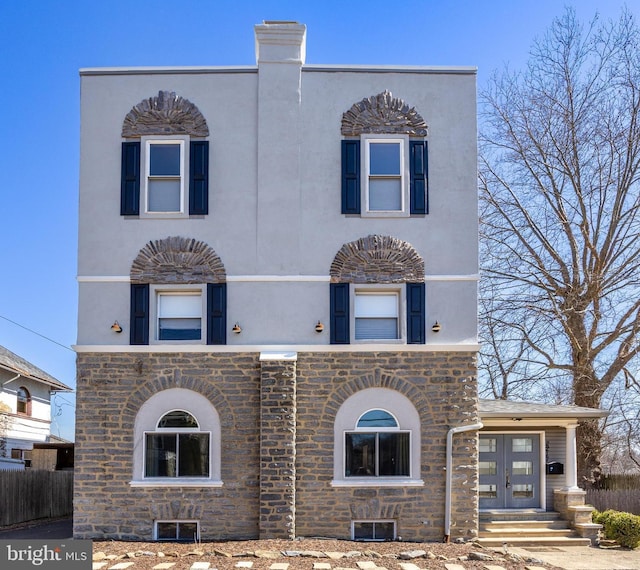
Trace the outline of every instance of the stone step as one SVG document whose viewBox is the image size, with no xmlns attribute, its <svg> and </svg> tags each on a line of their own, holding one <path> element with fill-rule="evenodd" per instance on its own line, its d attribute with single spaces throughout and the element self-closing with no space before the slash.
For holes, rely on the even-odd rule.
<svg viewBox="0 0 640 570">
<path fill-rule="evenodd" d="M 567 547 L 574 546 L 590 546 L 591 542 L 588 538 L 572 537 L 525 537 L 503 536 L 494 536 L 490 537 L 482 537 L 475 540 L 484 547 L 501 548 L 506 544 L 509 547 L 522 547 L 520 548 L 547 546 Z"/>
<path fill-rule="evenodd" d="M 496 529 L 509 528 L 536 529 L 540 528 L 557 529 L 564 529 L 569 528 L 568 522 L 564 520 L 528 520 L 524 521 L 518 520 L 495 520 L 493 521 L 481 521 L 479 525 L 479 530 L 495 531 Z"/>
<path fill-rule="evenodd" d="M 552 511 L 521 510 L 513 511 L 495 510 L 497 511 L 481 511 L 479 514 L 479 518 L 480 522 L 493 521 L 510 521 L 508 520 L 523 521 L 529 520 L 538 521 L 543 521 L 563 520 L 558 512 Z"/>
<path fill-rule="evenodd" d="M 543 537 L 571 537 L 576 535 L 575 531 L 571 529 L 528 528 L 527 529 L 519 528 L 512 528 L 504 527 L 504 528 L 492 530 L 480 530 L 478 536 L 488 538 L 496 536 L 509 537 L 530 537 L 534 538 Z"/>
</svg>

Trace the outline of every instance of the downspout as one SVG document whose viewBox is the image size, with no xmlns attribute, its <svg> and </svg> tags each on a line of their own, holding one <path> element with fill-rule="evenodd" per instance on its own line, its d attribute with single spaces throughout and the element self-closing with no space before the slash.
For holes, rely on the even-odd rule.
<svg viewBox="0 0 640 570">
<path fill-rule="evenodd" d="M 451 497 L 452 475 L 452 449 L 453 435 L 458 433 L 477 430 L 481 429 L 484 425 L 480 422 L 474 424 L 463 426 L 458 426 L 450 429 L 447 434 L 446 451 L 446 475 L 445 498 L 445 510 L 444 533 L 444 542 L 447 543 L 450 541 L 451 515 Z"/>
</svg>

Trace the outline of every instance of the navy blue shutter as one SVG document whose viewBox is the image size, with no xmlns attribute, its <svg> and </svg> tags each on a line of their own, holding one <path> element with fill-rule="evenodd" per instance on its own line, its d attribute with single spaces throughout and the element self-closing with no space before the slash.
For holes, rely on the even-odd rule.
<svg viewBox="0 0 640 570">
<path fill-rule="evenodd" d="M 207 286 L 207 344 L 226 344 L 226 283 L 209 283 Z"/>
<path fill-rule="evenodd" d="M 426 336 L 425 333 L 425 283 L 406 283 L 407 321 L 407 344 L 424 344 Z"/>
<path fill-rule="evenodd" d="M 350 344 L 350 338 L 349 283 L 330 283 L 330 344 Z"/>
<path fill-rule="evenodd" d="M 190 146 L 190 173 L 189 196 L 189 214 L 194 215 L 204 215 L 208 214 L 208 186 L 209 164 L 209 141 L 191 141 Z"/>
<path fill-rule="evenodd" d="M 148 284 L 131 284 L 131 291 L 130 320 L 130 345 L 149 345 L 149 297 L 150 289 Z"/>
<path fill-rule="evenodd" d="M 417 140 L 409 142 L 410 148 L 410 214 L 428 214 L 428 183 L 427 140 Z"/>
<path fill-rule="evenodd" d="M 121 205 L 120 210 L 121 215 L 139 215 L 140 189 L 140 142 L 123 142 L 122 147 L 121 170 Z"/>
<path fill-rule="evenodd" d="M 342 140 L 342 191 L 341 210 L 342 214 L 360 214 L 361 208 L 360 167 L 360 140 Z"/>
</svg>

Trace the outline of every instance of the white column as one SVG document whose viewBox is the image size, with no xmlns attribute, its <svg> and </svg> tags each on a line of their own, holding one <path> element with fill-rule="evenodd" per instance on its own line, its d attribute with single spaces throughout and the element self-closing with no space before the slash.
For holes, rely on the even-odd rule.
<svg viewBox="0 0 640 570">
<path fill-rule="evenodd" d="M 566 432 L 566 451 L 565 474 L 565 478 L 566 490 L 572 491 L 576 490 L 580 490 L 577 484 L 577 456 L 576 433 L 577 423 L 575 424 L 570 424 L 565 426 Z"/>
</svg>

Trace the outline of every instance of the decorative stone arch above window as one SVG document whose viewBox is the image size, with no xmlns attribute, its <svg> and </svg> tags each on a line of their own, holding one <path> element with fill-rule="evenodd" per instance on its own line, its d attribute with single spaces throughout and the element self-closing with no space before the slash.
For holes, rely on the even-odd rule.
<svg viewBox="0 0 640 570">
<path fill-rule="evenodd" d="M 205 118 L 196 106 L 188 100 L 169 91 L 159 91 L 158 95 L 145 99 L 132 108 L 125 118 L 122 127 L 122 137 L 132 137 L 167 135 L 189 135 L 195 137 L 205 137 L 209 135 L 209 130 Z"/>
<path fill-rule="evenodd" d="M 138 284 L 184 284 L 207 283 L 226 283 L 226 271 L 220 258 L 214 250 L 205 243 L 194 239 L 174 236 L 160 240 L 150 241 L 146 246 L 142 248 L 133 262 L 130 273 L 131 283 Z"/>
<path fill-rule="evenodd" d="M 344 244 L 333 260 L 330 270 L 331 283 L 374 283 L 381 284 L 410 282 L 415 283 L 424 282 L 424 261 L 412 245 L 404 241 L 390 236 L 376 235 L 372 235 Z"/>
<path fill-rule="evenodd" d="M 426 137 L 428 133 L 428 127 L 422 116 L 418 113 L 415 107 L 411 107 L 401 99 L 394 97 L 391 92 L 385 90 L 380 94 L 366 98 L 355 104 L 342 115 L 341 132 L 342 136 L 359 136 L 364 133 L 383 134 L 401 134 L 419 137 Z"/>
</svg>

